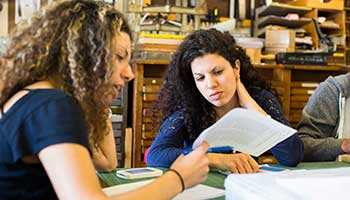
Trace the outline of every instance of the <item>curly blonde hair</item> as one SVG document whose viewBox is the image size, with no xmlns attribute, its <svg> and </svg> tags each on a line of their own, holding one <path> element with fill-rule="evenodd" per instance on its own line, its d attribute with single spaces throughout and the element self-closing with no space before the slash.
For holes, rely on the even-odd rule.
<svg viewBox="0 0 350 200">
<path fill-rule="evenodd" d="M 75 99 L 82 109 L 88 129 L 90 144 L 94 146 L 110 131 L 107 124 L 109 101 L 112 90 L 110 79 L 113 72 L 111 64 L 111 51 L 112 40 L 119 32 L 126 32 L 131 37 L 130 29 L 122 15 L 111 6 L 103 3 L 85 0 L 77 0 L 75 1 L 62 1 L 56 2 L 35 15 L 26 23 L 19 24 L 12 35 L 8 49 L 0 64 L 0 106 L 3 107 L 5 102 L 14 94 L 28 85 L 41 80 L 48 80 L 58 89 Z"/>
</svg>

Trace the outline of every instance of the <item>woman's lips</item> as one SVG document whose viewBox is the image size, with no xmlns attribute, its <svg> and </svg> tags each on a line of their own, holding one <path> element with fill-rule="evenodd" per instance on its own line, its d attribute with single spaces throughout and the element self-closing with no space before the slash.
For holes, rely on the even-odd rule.
<svg viewBox="0 0 350 200">
<path fill-rule="evenodd" d="M 222 94 L 222 92 L 217 92 L 213 93 L 209 96 L 211 100 L 217 100 L 221 98 Z"/>
</svg>

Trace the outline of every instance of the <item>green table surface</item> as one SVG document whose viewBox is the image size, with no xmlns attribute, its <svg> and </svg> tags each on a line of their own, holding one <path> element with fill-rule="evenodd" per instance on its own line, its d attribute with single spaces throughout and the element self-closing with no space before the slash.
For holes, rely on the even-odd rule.
<svg viewBox="0 0 350 200">
<path fill-rule="evenodd" d="M 296 167 L 287 167 L 275 164 L 271 165 L 272 166 L 287 168 L 288 169 L 293 170 L 308 169 L 306 170 L 313 169 L 338 168 L 341 167 L 350 167 L 350 163 L 340 162 L 303 162 L 305 163 L 301 163 Z M 115 172 L 119 169 L 115 169 L 113 172 L 107 173 L 97 172 L 98 175 L 105 186 L 110 186 L 129 183 L 147 180 L 152 178 L 135 179 L 133 180 L 128 180 L 117 177 Z M 222 174 L 217 171 L 214 170 L 209 173 L 207 180 L 202 184 L 217 188 L 224 189 L 224 182 L 226 175 Z M 159 168 L 165 172 L 168 170 L 164 168 L 163 168 Z M 214 198 L 218 200 L 220 199 L 224 199 L 224 195 L 223 197 L 216 198 Z"/>
</svg>

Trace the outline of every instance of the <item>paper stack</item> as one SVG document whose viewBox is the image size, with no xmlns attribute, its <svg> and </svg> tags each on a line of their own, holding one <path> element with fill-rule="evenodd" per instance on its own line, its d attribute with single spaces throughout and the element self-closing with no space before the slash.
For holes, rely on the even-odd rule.
<svg viewBox="0 0 350 200">
<path fill-rule="evenodd" d="M 232 174 L 227 177 L 225 181 L 225 195 L 227 200 L 235 199 L 236 200 L 263 200 L 267 199 L 272 200 L 315 200 L 342 199 L 348 195 L 348 189 L 350 185 L 350 168 L 336 168 L 334 169 L 304 170 L 289 171 L 274 173 L 242 174 Z"/>
</svg>

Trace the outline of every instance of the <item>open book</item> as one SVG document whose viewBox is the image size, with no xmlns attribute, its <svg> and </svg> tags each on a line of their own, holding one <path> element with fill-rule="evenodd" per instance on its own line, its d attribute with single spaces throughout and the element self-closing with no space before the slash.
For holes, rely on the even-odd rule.
<svg viewBox="0 0 350 200">
<path fill-rule="evenodd" d="M 197 147 L 205 140 L 209 143 L 210 147 L 227 146 L 232 146 L 235 150 L 255 156 L 259 156 L 280 142 L 294 134 L 297 131 L 275 120 L 254 111 L 240 108 L 236 108 L 230 111 L 214 124 L 203 131 L 193 144 L 193 149 Z"/>
</svg>

